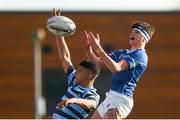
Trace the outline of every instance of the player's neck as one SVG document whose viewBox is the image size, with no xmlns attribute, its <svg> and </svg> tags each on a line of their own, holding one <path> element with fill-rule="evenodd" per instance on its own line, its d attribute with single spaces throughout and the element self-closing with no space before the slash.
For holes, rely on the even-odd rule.
<svg viewBox="0 0 180 120">
<path fill-rule="evenodd" d="M 145 45 L 141 44 L 139 45 L 133 46 L 132 45 L 131 50 L 141 49 L 145 49 Z"/>
<path fill-rule="evenodd" d="M 88 84 L 86 87 L 87 88 L 93 88 L 93 85 Z"/>
<path fill-rule="evenodd" d="M 131 50 L 142 49 L 146 49 L 143 47 L 132 47 Z"/>
<path fill-rule="evenodd" d="M 93 88 L 93 82 L 92 81 L 88 83 L 77 83 L 84 88 Z"/>
</svg>

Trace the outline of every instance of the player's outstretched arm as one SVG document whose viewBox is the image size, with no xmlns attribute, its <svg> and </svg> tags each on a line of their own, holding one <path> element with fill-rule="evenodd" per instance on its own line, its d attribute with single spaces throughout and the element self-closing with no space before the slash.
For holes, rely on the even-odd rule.
<svg viewBox="0 0 180 120">
<path fill-rule="evenodd" d="M 61 61 L 63 68 L 65 72 L 66 73 L 70 65 L 71 67 L 72 64 L 70 54 L 68 47 L 65 41 L 64 37 L 56 37 L 56 41 L 58 50 L 59 57 Z"/>
<path fill-rule="evenodd" d="M 60 59 L 64 70 L 65 72 L 66 73 L 70 65 L 71 67 L 72 64 L 70 54 L 68 47 L 63 36 L 59 37 L 60 36 L 56 36 L 56 41 L 59 57 Z M 53 9 L 52 16 L 60 16 L 60 9 L 56 11 L 57 10 Z"/>
<path fill-rule="evenodd" d="M 113 73 L 120 71 L 122 71 L 128 69 L 129 67 L 128 63 L 124 60 L 122 60 L 117 63 L 109 57 L 103 49 L 100 44 L 100 38 L 98 33 L 95 38 L 94 34 L 91 32 L 88 33 L 88 34 L 91 45 L 94 50 L 96 50 L 96 51 L 98 54 L 102 62 L 106 65 L 109 70 Z"/>
<path fill-rule="evenodd" d="M 79 39 L 81 44 L 83 47 L 85 51 L 87 58 L 91 60 L 96 61 L 98 63 L 102 63 L 100 57 L 97 56 L 93 51 L 90 45 L 89 37 L 87 32 L 85 31 L 83 32 L 81 32 Z"/>
</svg>

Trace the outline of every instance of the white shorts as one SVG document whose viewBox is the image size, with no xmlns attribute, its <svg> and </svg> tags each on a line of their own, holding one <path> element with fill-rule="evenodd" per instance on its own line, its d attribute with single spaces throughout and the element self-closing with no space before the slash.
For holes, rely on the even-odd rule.
<svg viewBox="0 0 180 120">
<path fill-rule="evenodd" d="M 99 113 L 101 116 L 102 118 L 104 115 L 108 110 L 113 108 L 117 109 L 119 113 L 121 118 L 126 118 L 129 114 L 131 111 L 133 107 L 133 99 L 127 96 L 117 92 L 110 90 L 111 91 L 106 93 L 106 97 L 104 101 L 99 105 L 97 109 Z"/>
</svg>

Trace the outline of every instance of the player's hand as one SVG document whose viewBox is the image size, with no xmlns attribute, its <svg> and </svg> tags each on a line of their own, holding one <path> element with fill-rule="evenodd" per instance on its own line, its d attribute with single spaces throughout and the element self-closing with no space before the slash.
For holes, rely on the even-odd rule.
<svg viewBox="0 0 180 120">
<path fill-rule="evenodd" d="M 100 42 L 100 38 L 98 33 L 96 34 L 96 38 L 95 36 L 91 31 L 89 32 L 88 33 L 90 44 L 95 50 L 102 48 L 101 47 Z"/>
<path fill-rule="evenodd" d="M 61 10 L 60 9 L 56 10 L 54 7 L 52 11 L 50 11 L 50 14 L 47 18 L 47 19 L 54 16 L 60 16 L 61 14 Z"/>
<path fill-rule="evenodd" d="M 59 103 L 58 103 L 57 107 L 60 109 L 63 109 L 70 104 L 71 104 L 73 103 L 73 99 L 68 99 L 63 101 Z"/>
<path fill-rule="evenodd" d="M 50 13 L 51 17 L 56 16 L 61 16 L 61 10 L 59 9 L 56 10 L 54 7 L 53 9 Z M 64 39 L 64 37 L 62 35 L 61 37 L 57 36 L 56 35 L 56 40 Z"/>
<path fill-rule="evenodd" d="M 89 33 L 88 35 L 87 31 L 83 31 L 85 32 L 81 32 L 79 38 L 79 40 L 83 47 L 86 48 L 90 47 L 90 46 Z"/>
<path fill-rule="evenodd" d="M 56 10 L 54 7 L 53 10 L 51 13 L 51 17 L 56 16 L 60 16 L 61 14 L 61 10 L 60 9 Z"/>
</svg>

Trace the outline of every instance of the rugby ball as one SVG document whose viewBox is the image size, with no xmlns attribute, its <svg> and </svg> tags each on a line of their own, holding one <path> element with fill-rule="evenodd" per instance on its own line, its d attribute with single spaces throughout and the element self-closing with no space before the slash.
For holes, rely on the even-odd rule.
<svg viewBox="0 0 180 120">
<path fill-rule="evenodd" d="M 47 22 L 47 29 L 52 33 L 57 36 L 68 36 L 73 34 L 76 30 L 76 26 L 74 22 L 69 18 L 64 16 L 54 16 L 50 18 L 49 18 Z"/>
</svg>

